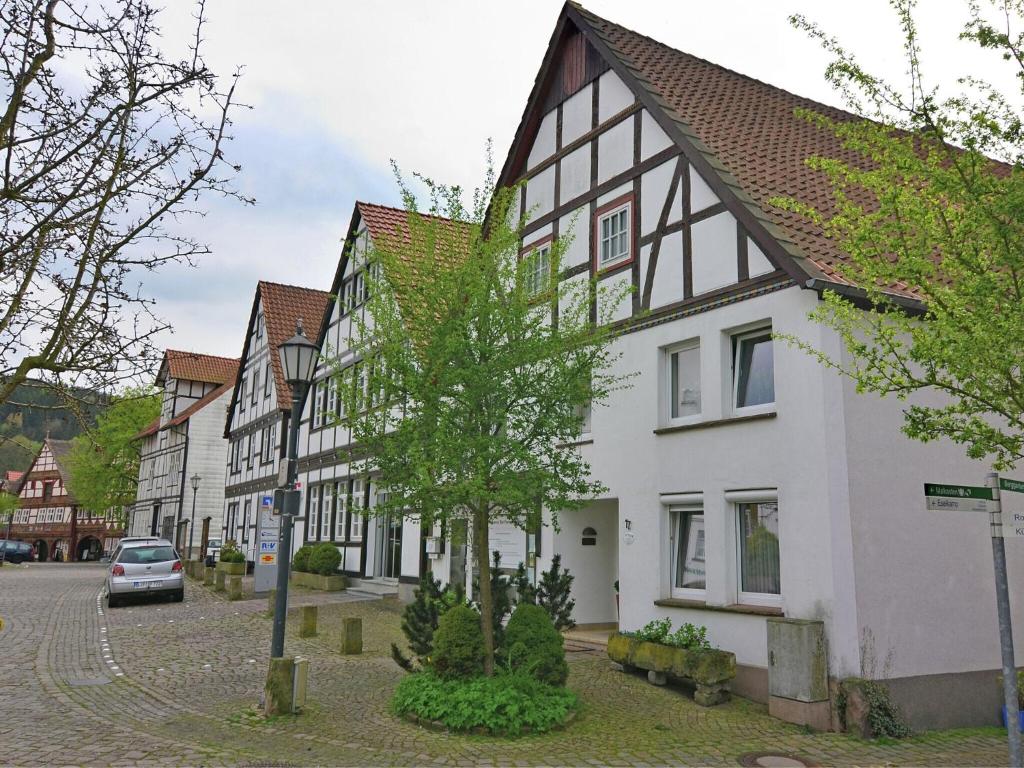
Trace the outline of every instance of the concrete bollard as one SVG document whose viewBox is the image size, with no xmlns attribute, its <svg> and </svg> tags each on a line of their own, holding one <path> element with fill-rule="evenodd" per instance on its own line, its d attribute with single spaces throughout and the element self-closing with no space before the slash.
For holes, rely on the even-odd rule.
<svg viewBox="0 0 1024 768">
<path fill-rule="evenodd" d="M 233 575 L 229 577 L 228 586 L 228 599 L 233 601 L 242 599 L 242 577 L 237 575 Z"/>
<path fill-rule="evenodd" d="M 318 610 L 317 606 L 303 606 L 301 610 L 301 622 L 299 632 L 299 636 L 303 638 L 314 637 L 317 633 L 317 628 Z"/>
<path fill-rule="evenodd" d="M 218 569 L 215 573 L 215 591 L 225 591 L 225 577 L 226 575 L 224 571 Z"/>
<path fill-rule="evenodd" d="M 204 567 L 204 582 L 205 586 L 213 586 L 215 578 L 215 568 Z"/>
<path fill-rule="evenodd" d="M 294 708 L 293 691 L 293 682 L 295 663 L 295 659 L 290 657 L 278 658 L 270 658 L 270 664 L 264 692 L 264 713 L 266 717 L 292 713 Z M 232 581 L 237 577 L 232 577 Z"/>
<path fill-rule="evenodd" d="M 266 616 L 272 618 L 273 618 L 275 612 L 276 596 L 277 592 L 276 588 L 273 588 L 268 591 L 267 598 L 267 603 Z"/>
<path fill-rule="evenodd" d="M 361 618 L 355 617 L 343 619 L 342 628 L 342 632 L 341 653 L 347 655 L 362 654 L 362 627 Z"/>
</svg>

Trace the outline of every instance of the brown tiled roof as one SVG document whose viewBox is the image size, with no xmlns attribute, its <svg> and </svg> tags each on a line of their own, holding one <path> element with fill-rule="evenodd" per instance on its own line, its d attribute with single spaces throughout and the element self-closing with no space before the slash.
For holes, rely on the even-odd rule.
<svg viewBox="0 0 1024 768">
<path fill-rule="evenodd" d="M 291 390 L 284 378 L 278 347 L 295 334 L 297 321 L 301 319 L 306 336 L 313 340 L 317 339 L 330 298 L 329 292 L 303 287 L 260 281 L 258 286 L 263 308 L 271 363 L 274 374 L 278 408 L 288 410 L 291 406 Z"/>
<path fill-rule="evenodd" d="M 426 221 L 437 223 L 439 227 L 435 232 L 438 237 L 447 236 L 451 238 L 453 247 L 450 252 L 453 256 L 468 249 L 471 225 L 446 218 L 417 212 L 412 214 L 407 210 L 376 204 L 357 202 L 356 207 L 375 244 L 381 247 L 389 247 L 401 250 L 412 244 L 409 217 L 414 215 Z M 407 258 L 423 255 L 407 252 Z"/>
<path fill-rule="evenodd" d="M 184 423 L 194 414 L 214 401 L 234 386 L 235 383 L 233 379 L 210 391 L 172 419 L 168 420 L 165 424 L 159 427 L 161 431 Z"/>
<path fill-rule="evenodd" d="M 836 243 L 825 236 L 821 228 L 803 216 L 778 210 L 769 201 L 775 197 L 792 197 L 827 214 L 833 210 L 832 185 L 823 173 L 810 169 L 805 162 L 812 156 L 830 156 L 855 164 L 861 157 L 843 148 L 835 134 L 793 114 L 799 108 L 815 111 L 837 121 L 865 119 L 797 95 L 678 50 L 598 16 L 570 0 L 562 11 L 606 56 L 609 52 L 644 94 L 648 103 L 674 123 L 675 135 L 692 146 L 740 203 L 781 247 L 792 263 L 782 265 L 796 278 L 817 278 L 849 285 L 835 270 L 844 257 Z"/>
<path fill-rule="evenodd" d="M 167 375 L 171 378 L 218 384 L 234 381 L 239 364 L 238 358 L 229 358 L 184 351 L 167 349 L 165 353 L 164 362 L 167 368 Z"/>
</svg>

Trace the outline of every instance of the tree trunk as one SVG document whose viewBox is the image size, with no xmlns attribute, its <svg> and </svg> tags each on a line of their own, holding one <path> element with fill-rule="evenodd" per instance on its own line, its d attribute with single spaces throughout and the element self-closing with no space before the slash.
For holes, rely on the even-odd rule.
<svg viewBox="0 0 1024 768">
<path fill-rule="evenodd" d="M 493 611 L 492 604 L 489 541 L 489 528 L 485 505 L 476 509 L 473 514 L 474 540 L 479 572 L 479 599 L 481 611 L 481 624 L 484 642 L 484 674 L 489 677 L 493 676 L 495 651 L 494 644 L 494 629 L 492 617 Z"/>
</svg>

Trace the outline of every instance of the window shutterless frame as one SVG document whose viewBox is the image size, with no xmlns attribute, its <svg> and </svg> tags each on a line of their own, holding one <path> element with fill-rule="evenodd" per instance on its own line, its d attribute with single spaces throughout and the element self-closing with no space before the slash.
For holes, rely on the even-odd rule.
<svg viewBox="0 0 1024 768">
<path fill-rule="evenodd" d="M 774 351 L 771 325 L 732 336 L 732 399 L 733 411 L 738 415 L 770 412 L 775 410 L 774 373 Z"/>
<path fill-rule="evenodd" d="M 726 499 L 731 505 L 736 538 L 736 568 L 737 600 L 738 604 L 778 608 L 782 606 L 781 580 L 780 576 L 781 556 L 779 536 L 779 508 L 777 491 L 756 491 L 726 492 Z"/>
<path fill-rule="evenodd" d="M 702 369 L 700 339 L 692 339 L 664 348 L 664 389 L 665 395 L 660 422 L 670 425 L 686 424 L 698 421 L 703 417 L 702 404 Z M 695 369 L 689 377 L 679 370 L 680 365 Z"/>
<path fill-rule="evenodd" d="M 671 536 L 670 541 L 670 593 L 673 598 L 690 599 L 704 601 L 706 597 L 706 568 L 701 578 L 695 571 L 703 567 L 706 557 L 704 511 L 702 505 L 672 505 L 668 509 Z M 686 583 L 694 583 L 703 579 L 703 587 L 681 586 Z M 680 568 L 684 568 L 684 573 L 680 574 Z"/>
<path fill-rule="evenodd" d="M 596 272 L 618 269 L 633 262 L 635 255 L 633 251 L 634 229 L 633 205 L 634 201 L 632 193 L 628 193 L 601 206 L 595 212 L 593 224 L 593 259 Z"/>
</svg>

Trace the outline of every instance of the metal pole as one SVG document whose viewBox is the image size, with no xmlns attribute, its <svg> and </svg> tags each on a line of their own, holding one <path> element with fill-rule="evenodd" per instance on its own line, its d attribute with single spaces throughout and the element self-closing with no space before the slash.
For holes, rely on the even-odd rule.
<svg viewBox="0 0 1024 768">
<path fill-rule="evenodd" d="M 1021 733 L 1019 727 L 1017 677 L 1015 662 L 1009 595 L 1002 522 L 1000 489 L 998 472 L 987 474 L 986 485 L 992 490 L 993 510 L 990 514 L 990 530 L 992 543 L 1001 652 L 1004 700 L 1007 716 L 1007 730 L 1009 750 L 1009 765 L 1013 768 L 1022 768 Z"/>
<path fill-rule="evenodd" d="M 191 515 L 191 519 L 189 525 L 189 535 L 188 558 L 190 561 L 192 558 L 194 531 L 194 525 L 196 505 L 197 486 L 193 485 L 193 501 Z"/>
<path fill-rule="evenodd" d="M 271 654 L 271 658 L 281 658 L 284 654 L 285 630 L 293 521 L 297 511 L 295 499 L 298 493 L 295 489 L 297 478 L 297 448 L 299 424 L 301 420 L 300 410 L 304 385 L 292 384 L 292 404 L 289 419 L 287 454 L 287 470 L 284 500 L 281 512 L 281 527 Z"/>
<path fill-rule="evenodd" d="M 6 529 L 4 547 L 0 548 L 0 567 L 4 566 L 7 546 L 6 542 L 10 541 L 10 537 L 15 510 L 11 509 L 8 514 L 8 519 Z"/>
</svg>

